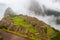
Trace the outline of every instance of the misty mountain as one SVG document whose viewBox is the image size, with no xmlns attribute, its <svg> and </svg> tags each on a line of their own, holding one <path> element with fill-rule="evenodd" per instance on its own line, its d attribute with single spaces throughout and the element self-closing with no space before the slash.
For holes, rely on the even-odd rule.
<svg viewBox="0 0 60 40">
<path fill-rule="evenodd" d="M 44 6 L 46 5 L 40 5 L 36 0 L 32 0 L 30 5 L 29 10 L 33 12 L 38 15 L 46 15 L 44 14 L 51 16 L 49 15 L 53 15 L 57 17 L 58 16 L 60 16 L 60 12 L 59 12 L 55 10 L 47 9 L 48 8 Z M 54 0 L 54 1 L 55 1 L 56 0 Z"/>
<path fill-rule="evenodd" d="M 46 5 L 43 5 L 44 13 L 49 16 L 54 15 L 56 17 L 60 16 L 60 12 L 52 9 L 48 9 L 48 8 L 44 6 Z"/>
<path fill-rule="evenodd" d="M 44 15 L 44 13 L 41 6 L 36 0 L 32 0 L 30 5 L 29 10 L 33 12 L 38 15 Z"/>
<path fill-rule="evenodd" d="M 46 13 L 48 15 L 53 15 L 57 17 L 58 16 L 60 16 L 60 12 L 52 10 L 50 10 L 48 9 Z"/>
<path fill-rule="evenodd" d="M 56 24 L 60 24 L 60 12 L 58 11 L 53 10 L 49 9 L 46 10 L 45 6 L 44 8 L 45 14 L 48 16 L 54 15 L 56 19 Z"/>
<path fill-rule="evenodd" d="M 11 16 L 15 15 L 15 12 L 9 7 L 8 7 L 5 12 L 4 15 L 5 16 L 10 15 Z"/>
<path fill-rule="evenodd" d="M 28 16 L 26 15 L 19 15 L 21 16 L 17 15 L 15 17 L 7 16 L 3 18 L 0 22 L 0 40 L 60 40 L 60 31 L 57 30 L 53 28 L 49 25 L 42 21 L 37 19 L 38 18 Z"/>
</svg>

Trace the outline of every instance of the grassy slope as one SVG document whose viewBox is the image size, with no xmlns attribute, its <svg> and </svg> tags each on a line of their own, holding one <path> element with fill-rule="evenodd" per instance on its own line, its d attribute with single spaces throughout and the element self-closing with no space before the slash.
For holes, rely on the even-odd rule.
<svg viewBox="0 0 60 40">
<path fill-rule="evenodd" d="M 26 36 L 28 35 L 21 34 L 17 32 L 14 32 L 10 30 L 7 30 L 4 26 L 0 27 L 0 29 L 1 29 L 7 32 L 12 33 L 16 35 L 20 36 L 31 39 L 36 40 L 38 40 L 38 37 L 37 37 L 33 34 L 38 31 L 32 27 L 30 27 L 30 24 L 29 24 L 25 22 L 24 23 L 24 18 L 20 17 L 22 18 L 15 17 L 13 18 L 12 19 L 13 23 L 16 25 L 21 25 L 27 29 L 28 29 L 31 34 L 32 32 L 31 36 L 32 34 L 32 37 Z M 20 27 L 21 27 L 22 26 L 20 26 Z"/>
<path fill-rule="evenodd" d="M 48 40 L 60 40 L 60 31 L 57 30 L 49 26 L 47 26 L 47 34 Z"/>
<path fill-rule="evenodd" d="M 14 24 L 17 25 L 21 25 L 27 29 L 28 29 L 30 33 L 34 33 L 32 35 L 32 39 L 34 40 L 38 40 L 38 38 L 34 35 L 33 35 L 36 31 L 37 33 L 37 30 L 30 26 L 31 25 L 26 22 L 24 22 L 24 18 L 23 17 L 17 18 L 19 17 L 14 17 L 13 20 Z"/>
<path fill-rule="evenodd" d="M 14 19 L 13 17 L 14 24 L 18 25 L 22 25 L 26 28 L 32 33 L 35 33 L 37 30 L 29 26 L 31 25 L 29 24 L 25 22 L 24 23 L 24 18 L 23 17 L 19 18 L 15 17 Z M 59 32 L 55 32 L 57 31 L 51 27 L 49 25 L 45 26 L 47 27 L 47 34 L 48 40 L 58 40 L 56 39 L 60 40 L 60 38 L 57 38 L 59 33 L 60 36 L 60 32 L 57 30 Z M 56 36 L 57 36 L 57 37 L 56 38 Z M 36 39 L 36 38 L 35 37 L 35 39 Z"/>
<path fill-rule="evenodd" d="M 30 24 L 29 24 L 26 22 L 24 22 L 24 18 L 20 17 L 22 18 L 14 17 L 13 20 L 14 24 L 17 25 L 21 25 L 27 29 L 32 33 L 38 32 L 37 31 L 37 30 L 31 27 Z"/>
<path fill-rule="evenodd" d="M 38 30 L 33 27 L 30 27 L 32 26 L 28 23 L 24 21 L 24 17 L 14 17 L 12 18 L 11 18 L 14 24 L 16 25 L 21 25 L 27 29 L 31 34 L 32 32 L 31 36 L 32 34 L 32 37 L 30 37 L 26 35 L 21 34 L 17 32 L 14 32 L 10 30 L 7 30 L 7 28 L 3 26 L 1 27 L 0 28 L 1 29 L 7 32 L 12 33 L 16 35 L 20 36 L 34 40 L 38 40 L 39 38 L 35 35 L 33 34 L 36 32 L 38 32 Z M 46 32 L 47 40 L 60 40 L 60 32 L 57 30 L 56 30 L 48 25 L 46 24 L 44 24 L 45 32 Z M 20 26 L 20 27 L 21 27 L 22 26 Z"/>
</svg>

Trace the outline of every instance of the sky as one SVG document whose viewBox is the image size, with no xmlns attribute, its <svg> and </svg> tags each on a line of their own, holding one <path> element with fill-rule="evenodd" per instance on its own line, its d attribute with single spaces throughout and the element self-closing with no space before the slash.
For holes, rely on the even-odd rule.
<svg viewBox="0 0 60 40">
<path fill-rule="evenodd" d="M 14 11 L 19 13 L 19 12 L 23 13 L 21 12 L 24 11 L 28 8 L 29 4 L 26 4 L 30 2 L 29 0 L 0 0 L 0 19 L 2 19 L 5 11 L 7 7 L 11 7 L 13 10 Z"/>
<path fill-rule="evenodd" d="M 0 0 L 0 4 L 1 3 L 5 4 L 10 7 L 15 11 L 19 11 L 24 9 L 28 9 L 27 8 L 29 5 L 29 0 Z"/>
<path fill-rule="evenodd" d="M 20 10 L 27 9 L 29 6 L 31 0 L 0 0 L 0 3 L 2 3 L 6 5 L 19 12 Z M 60 1 L 58 0 L 37 0 L 40 4 L 45 5 L 47 8 L 60 11 Z"/>
<path fill-rule="evenodd" d="M 40 4 L 43 4 L 44 5 L 49 9 L 60 11 L 60 1 L 58 0 L 38 0 Z"/>
</svg>

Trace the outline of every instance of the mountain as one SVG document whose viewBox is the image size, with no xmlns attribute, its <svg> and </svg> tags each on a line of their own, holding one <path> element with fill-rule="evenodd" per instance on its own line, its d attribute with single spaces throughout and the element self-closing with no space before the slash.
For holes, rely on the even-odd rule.
<svg viewBox="0 0 60 40">
<path fill-rule="evenodd" d="M 60 12 L 52 10 L 47 10 L 46 14 L 50 16 L 50 15 L 54 15 L 56 18 L 56 23 L 59 24 L 60 24 Z"/>
<path fill-rule="evenodd" d="M 57 17 L 60 16 L 60 12 L 52 10 L 47 10 L 46 14 L 49 15 L 53 15 Z"/>
<path fill-rule="evenodd" d="M 48 9 L 43 5 L 44 10 L 45 14 L 45 15 L 49 16 L 54 15 L 54 16 L 56 19 L 56 24 L 60 24 L 60 12 L 55 10 L 49 9 Z"/>
<path fill-rule="evenodd" d="M 33 12 L 37 15 L 42 15 L 43 17 L 45 13 L 44 12 L 40 4 L 35 0 L 31 0 L 31 4 L 30 5 L 29 10 Z"/>
<path fill-rule="evenodd" d="M 12 17 L 10 16 L 5 16 L 0 22 L 0 35 L 2 35 L 0 38 L 0 39 L 7 40 L 60 40 L 60 36 L 59 38 L 60 34 L 60 31 L 57 30 L 53 28 L 49 25 L 40 20 L 37 19 L 37 18 L 24 15 L 16 15 Z"/>
<path fill-rule="evenodd" d="M 28 15 L 23 15 L 19 14 L 21 15 L 16 15 L 11 8 L 7 8 L 7 10 L 6 10 L 3 18 L 2 19 L 1 21 L 0 19 L 0 40 L 60 40 L 60 31 L 57 30 L 53 28 L 49 25 L 40 20 L 36 19 L 38 18 L 27 16 Z"/>
<path fill-rule="evenodd" d="M 15 15 L 15 12 L 9 7 L 8 7 L 5 12 L 4 15 L 5 16 L 10 15 L 11 16 Z"/>
<path fill-rule="evenodd" d="M 38 20 L 36 18 L 33 18 L 33 17 L 28 17 L 28 16 L 16 16 L 16 17 L 12 17 L 12 18 L 8 16 L 5 17 L 3 18 L 0 23 L 1 25 L 3 25 L 3 28 L 2 28 L 2 26 L 0 28 L 2 28 L 4 31 L 15 34 L 15 35 L 22 36 L 23 38 L 28 38 L 29 40 L 46 40 L 46 34 L 45 34 L 45 29 L 42 26 L 45 25 L 43 24 L 44 23 Z M 39 25 L 41 25 L 40 27 Z M 40 22 L 41 22 L 41 23 Z M 4 29 L 3 28 L 4 28 Z M 10 39 L 9 40 L 10 40 Z"/>
</svg>

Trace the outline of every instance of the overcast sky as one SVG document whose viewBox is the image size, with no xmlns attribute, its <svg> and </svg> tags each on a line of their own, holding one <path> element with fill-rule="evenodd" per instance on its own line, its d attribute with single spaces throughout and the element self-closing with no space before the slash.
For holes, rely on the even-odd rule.
<svg viewBox="0 0 60 40">
<path fill-rule="evenodd" d="M 45 5 L 47 8 L 56 10 L 60 11 L 60 1 L 58 0 L 40 0 L 42 1 L 39 0 L 40 3 Z"/>
<path fill-rule="evenodd" d="M 14 11 L 20 13 L 18 12 L 22 12 L 25 11 L 25 13 L 28 8 L 31 2 L 31 0 L 0 0 L 0 17 L 2 17 L 4 11 L 8 6 L 12 8 Z M 37 0 L 38 3 L 46 6 L 46 8 L 56 10 L 60 11 L 60 1 L 58 0 Z"/>
<path fill-rule="evenodd" d="M 20 12 L 24 12 L 22 11 L 26 12 L 26 11 L 30 5 L 31 1 L 32 0 L 0 0 L 0 16 L 2 14 L 3 16 L 2 12 L 3 14 L 4 8 L 5 10 L 8 6 L 12 8 L 14 11 L 19 13 Z M 38 3 L 42 5 L 45 5 L 46 8 L 56 10 L 60 11 L 60 0 L 37 0 Z"/>
<path fill-rule="evenodd" d="M 0 4 L 1 3 L 5 4 L 9 6 L 13 9 L 19 11 L 23 9 L 27 9 L 31 0 L 0 0 Z M 60 1 L 58 0 L 37 0 L 39 3 L 44 5 L 48 8 L 50 9 L 59 10 L 60 12 L 60 2 L 59 4 Z"/>
<path fill-rule="evenodd" d="M 0 3 L 2 3 L 8 6 L 17 11 L 24 9 L 25 9 L 29 6 L 29 2 L 31 1 L 28 0 L 0 0 Z"/>
</svg>

